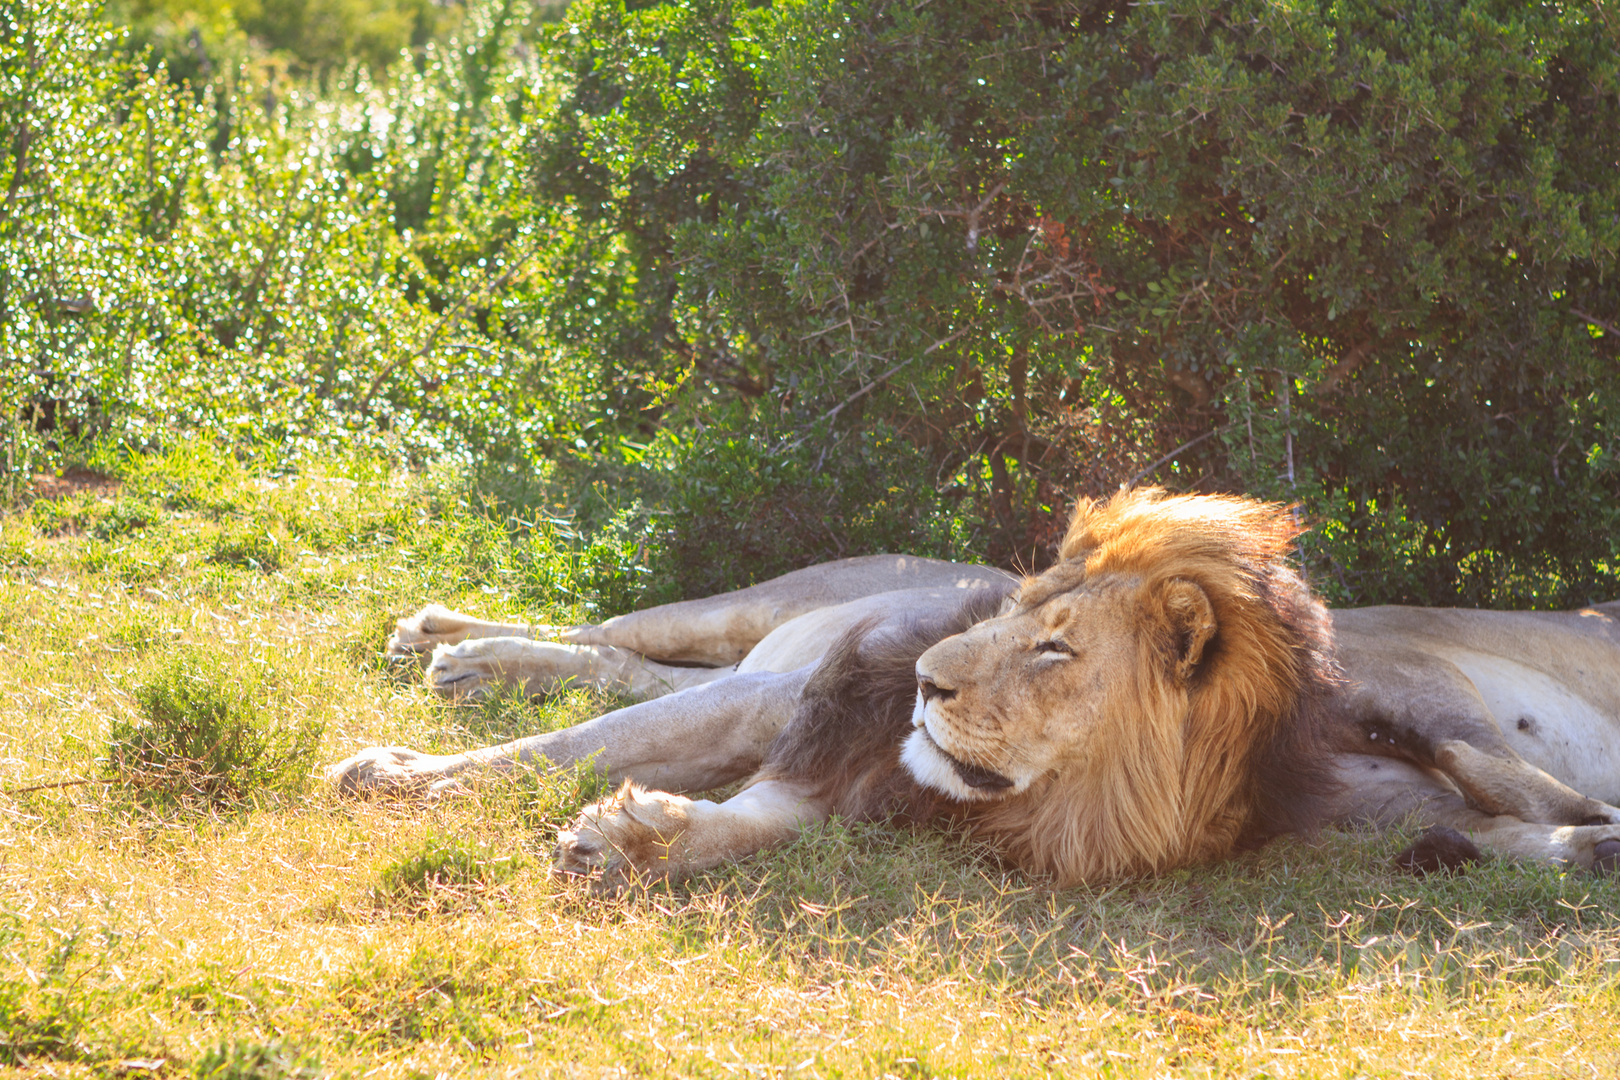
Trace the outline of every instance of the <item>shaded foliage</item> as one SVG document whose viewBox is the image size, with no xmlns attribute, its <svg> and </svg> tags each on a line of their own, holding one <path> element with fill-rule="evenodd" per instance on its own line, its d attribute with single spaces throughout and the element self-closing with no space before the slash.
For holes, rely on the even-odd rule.
<svg viewBox="0 0 1620 1080">
<path fill-rule="evenodd" d="M 557 330 L 593 348 L 612 388 L 632 387 L 648 373 L 693 369 L 693 411 L 716 386 L 754 403 L 761 422 L 802 430 L 883 419 L 978 493 L 999 558 L 1052 533 L 1030 520 L 1055 502 L 1044 485 L 1095 491 L 1175 460 L 1175 482 L 1299 499 L 1326 528 L 1313 557 L 1339 599 L 1568 603 L 1613 590 L 1614 450 L 1620 190 L 1617 38 L 1598 10 L 1479 1 L 1388 10 L 1372 3 L 1290 6 L 1243 2 L 1130 6 L 1081 2 L 802 0 L 759 6 L 712 0 L 658 6 L 587 0 L 571 9 L 562 54 L 574 74 L 569 100 L 549 118 L 536 150 L 542 198 L 569 204 L 582 221 Z"/>
</svg>

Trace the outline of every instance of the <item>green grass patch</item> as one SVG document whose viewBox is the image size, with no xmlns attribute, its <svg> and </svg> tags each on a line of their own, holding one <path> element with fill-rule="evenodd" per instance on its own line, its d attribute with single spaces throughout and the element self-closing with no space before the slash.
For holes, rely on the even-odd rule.
<svg viewBox="0 0 1620 1080">
<path fill-rule="evenodd" d="M 497 852 L 473 839 L 457 835 L 430 833 L 417 844 L 398 855 L 381 868 L 378 875 L 378 893 L 381 898 L 406 901 L 431 900 L 446 894 L 457 895 L 486 890 L 509 881 L 525 860 L 518 854 Z"/>
<path fill-rule="evenodd" d="M 198 1080 L 315 1080 L 323 1075 L 319 1055 L 306 1053 L 295 1047 L 274 1039 L 264 1042 L 241 1039 L 221 1041 L 216 1047 L 205 1052 L 194 1064 L 191 1074 Z"/>
<path fill-rule="evenodd" d="M 280 690 L 252 666 L 232 665 L 214 650 L 195 648 L 169 653 L 132 691 L 139 708 L 139 718 L 115 721 L 108 736 L 104 772 L 126 792 L 144 802 L 229 807 L 262 793 L 294 794 L 304 788 L 324 731 L 319 720 L 294 714 L 295 708 Z"/>
</svg>

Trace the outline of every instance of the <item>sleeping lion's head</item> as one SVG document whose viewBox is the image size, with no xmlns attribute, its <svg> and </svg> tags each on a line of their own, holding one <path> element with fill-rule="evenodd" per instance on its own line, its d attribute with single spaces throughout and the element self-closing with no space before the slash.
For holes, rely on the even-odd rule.
<svg viewBox="0 0 1620 1080">
<path fill-rule="evenodd" d="M 1169 495 L 1150 489 L 1078 505 L 1055 566 L 1025 582 L 999 615 L 930 647 L 915 664 L 919 690 L 902 760 L 919 783 L 972 805 L 972 819 L 1013 860 L 1070 882 L 1160 870 L 1229 853 L 1244 836 L 1297 827 L 1298 788 L 1312 784 L 1310 710 L 1331 680 L 1326 615 L 1285 561 L 1299 529 L 1286 508 L 1238 498 Z"/>
</svg>

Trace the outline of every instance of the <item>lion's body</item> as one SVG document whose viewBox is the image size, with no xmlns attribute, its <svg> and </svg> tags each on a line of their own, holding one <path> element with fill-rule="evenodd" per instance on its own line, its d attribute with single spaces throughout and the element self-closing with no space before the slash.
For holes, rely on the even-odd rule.
<svg viewBox="0 0 1620 1080">
<path fill-rule="evenodd" d="M 962 820 L 1012 862 L 1063 881 L 1101 880 L 1217 858 L 1276 832 L 1339 819 L 1448 825 L 1507 855 L 1591 866 L 1619 850 L 1620 736 L 1620 623 L 1607 607 L 1570 613 L 1511 613 L 1382 607 L 1326 614 L 1286 567 L 1289 520 L 1275 508 L 1235 499 L 1169 499 L 1149 492 L 1081 508 L 1054 569 L 1022 582 L 996 570 L 882 555 L 818 566 L 742 591 L 567 630 L 482 622 L 433 607 L 402 623 L 390 650 L 405 654 L 436 645 L 428 681 L 447 693 L 475 693 L 504 682 L 539 692 L 568 679 L 589 680 L 649 699 L 571 729 L 441 759 L 390 748 L 367 751 L 333 770 L 341 784 L 453 783 L 469 769 L 540 758 L 559 765 L 595 757 L 611 776 L 639 785 L 588 811 L 558 847 L 564 869 L 682 874 L 781 842 L 828 815 Z M 722 805 L 672 795 L 753 777 L 742 793 Z M 1344 678 L 1333 673 L 1331 637 Z"/>
</svg>

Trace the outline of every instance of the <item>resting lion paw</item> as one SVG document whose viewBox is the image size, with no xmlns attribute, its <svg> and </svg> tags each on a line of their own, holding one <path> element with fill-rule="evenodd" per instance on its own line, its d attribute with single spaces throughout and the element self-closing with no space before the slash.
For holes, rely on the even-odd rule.
<svg viewBox="0 0 1620 1080">
<path fill-rule="evenodd" d="M 406 747 L 370 747 L 328 769 L 326 778 L 341 794 L 352 795 L 379 793 L 390 794 L 412 794 L 424 791 L 448 779 L 447 767 L 455 758 L 418 753 Z"/>
<path fill-rule="evenodd" d="M 438 645 L 456 643 L 466 638 L 471 620 L 439 604 L 429 604 L 413 615 L 399 620 L 385 647 L 385 654 L 392 658 L 414 658 L 430 652 Z"/>
<path fill-rule="evenodd" d="M 626 783 L 614 797 L 585 808 L 572 825 L 560 832 L 554 855 L 554 869 L 564 874 L 597 878 L 599 888 L 614 892 L 645 878 L 679 875 L 683 867 L 676 847 L 688 828 L 687 809 L 691 801 L 665 792 L 647 791 Z"/>
<path fill-rule="evenodd" d="M 495 687 L 503 682 L 500 672 L 476 649 L 477 641 L 452 645 L 442 645 L 435 648 L 424 674 L 425 685 L 441 696 L 460 701 L 475 702 L 489 697 Z"/>
<path fill-rule="evenodd" d="M 1576 865 L 1601 875 L 1610 874 L 1620 867 L 1620 826 L 1607 824 L 1603 825 L 1575 826 L 1560 830 L 1561 837 L 1572 855 L 1570 861 Z"/>
</svg>

